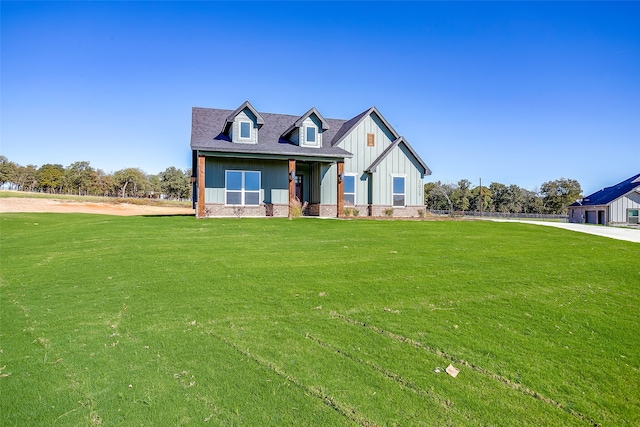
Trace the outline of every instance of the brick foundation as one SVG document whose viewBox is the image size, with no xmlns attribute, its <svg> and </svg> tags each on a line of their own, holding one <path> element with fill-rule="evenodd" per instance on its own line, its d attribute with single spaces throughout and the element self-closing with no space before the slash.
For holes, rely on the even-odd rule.
<svg viewBox="0 0 640 427">
<path fill-rule="evenodd" d="M 204 217 L 265 217 L 269 216 L 278 217 L 288 217 L 289 209 L 287 205 L 278 205 L 240 206 L 227 206 L 220 204 L 205 204 L 204 210 L 205 214 Z"/>
</svg>

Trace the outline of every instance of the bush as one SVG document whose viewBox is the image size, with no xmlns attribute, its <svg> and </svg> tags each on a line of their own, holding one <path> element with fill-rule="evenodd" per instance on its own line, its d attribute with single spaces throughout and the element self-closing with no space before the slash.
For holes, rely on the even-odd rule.
<svg viewBox="0 0 640 427">
<path fill-rule="evenodd" d="M 425 218 L 426 216 L 426 210 L 424 209 L 418 209 L 417 213 L 420 218 Z"/>
<path fill-rule="evenodd" d="M 359 215 L 359 210 L 352 207 L 347 207 L 349 208 L 344 208 L 344 215 L 347 217 L 358 217 Z"/>
<path fill-rule="evenodd" d="M 385 216 L 390 217 L 392 217 L 394 212 L 394 209 L 392 208 L 388 208 L 384 210 L 384 212 Z"/>
</svg>

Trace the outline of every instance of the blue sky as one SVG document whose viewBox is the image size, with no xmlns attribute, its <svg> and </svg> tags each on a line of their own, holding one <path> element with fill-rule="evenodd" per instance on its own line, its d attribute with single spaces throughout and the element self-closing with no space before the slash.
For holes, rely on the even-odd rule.
<svg viewBox="0 0 640 427">
<path fill-rule="evenodd" d="M 495 181 L 534 189 L 549 180 L 565 177 L 579 180 L 586 194 L 640 173 L 640 2 L 448 2 L 231 2 L 1 2 L 1 153 L 19 164 L 69 163 L 88 159 L 93 167 L 110 172 L 134 166 L 153 174 L 172 166 L 190 168 L 190 130 L 192 106 L 234 109 L 247 99 L 261 112 L 302 114 L 314 105 L 325 117 L 348 119 L 375 105 L 398 132 L 408 140 L 434 172 L 426 181 L 454 182 L 464 178 L 485 184 Z"/>
</svg>

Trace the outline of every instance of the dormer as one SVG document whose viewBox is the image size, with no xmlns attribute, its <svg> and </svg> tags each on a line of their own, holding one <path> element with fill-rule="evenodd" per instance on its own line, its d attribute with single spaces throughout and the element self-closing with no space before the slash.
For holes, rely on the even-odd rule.
<svg viewBox="0 0 640 427">
<path fill-rule="evenodd" d="M 253 144 L 258 144 L 258 131 L 264 123 L 263 118 L 248 101 L 246 101 L 228 116 L 225 121 L 222 133 L 228 136 L 232 143 Z"/>
<path fill-rule="evenodd" d="M 301 147 L 320 148 L 322 147 L 322 133 L 330 128 L 328 123 L 317 110 L 314 106 L 307 112 L 295 121 L 284 133 L 282 137 Z"/>
</svg>

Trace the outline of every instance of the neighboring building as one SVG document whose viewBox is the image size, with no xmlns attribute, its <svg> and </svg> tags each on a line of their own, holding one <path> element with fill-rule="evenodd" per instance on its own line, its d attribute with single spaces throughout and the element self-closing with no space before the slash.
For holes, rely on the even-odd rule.
<svg viewBox="0 0 640 427">
<path fill-rule="evenodd" d="M 393 216 L 409 217 L 418 215 L 418 209 L 424 209 L 423 178 L 432 172 L 404 138 L 399 135 L 374 106 L 349 120 L 325 119 L 315 107 L 300 116 L 258 112 L 248 101 L 234 111 L 193 107 L 191 145 L 193 160 L 194 207 L 198 218 L 213 216 L 290 216 L 290 209 L 300 203 L 306 204 L 305 215 L 329 217 L 343 216 L 346 208 L 358 210 L 360 215 L 382 216 L 387 209 L 393 209 Z"/>
<path fill-rule="evenodd" d="M 605 188 L 584 198 L 569 206 L 569 222 L 579 223 L 579 222 L 595 224 L 612 225 L 639 225 L 640 198 L 640 173 L 616 185 Z"/>
</svg>

